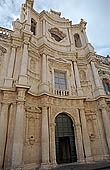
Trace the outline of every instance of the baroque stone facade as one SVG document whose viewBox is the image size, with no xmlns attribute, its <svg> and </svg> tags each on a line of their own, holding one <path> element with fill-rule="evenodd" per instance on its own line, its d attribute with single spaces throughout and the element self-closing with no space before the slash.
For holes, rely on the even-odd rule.
<svg viewBox="0 0 110 170">
<path fill-rule="evenodd" d="M 0 27 L 0 169 L 20 169 L 28 170 L 43 169 L 48 169 L 55 166 L 60 163 L 79 162 L 79 163 L 96 161 L 110 158 L 110 58 L 101 56 L 95 53 L 93 46 L 88 41 L 86 33 L 86 23 L 82 18 L 79 24 L 72 24 L 72 22 L 67 19 L 61 17 L 61 13 L 53 10 L 48 11 L 43 11 L 39 13 L 33 9 L 33 0 L 26 0 L 25 4 L 22 4 L 20 18 L 13 22 L 13 30 L 9 30 L 5 28 Z"/>
</svg>

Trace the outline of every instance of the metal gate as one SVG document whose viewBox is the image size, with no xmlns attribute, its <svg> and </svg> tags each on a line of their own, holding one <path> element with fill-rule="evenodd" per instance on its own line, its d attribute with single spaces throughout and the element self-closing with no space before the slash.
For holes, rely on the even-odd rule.
<svg viewBox="0 0 110 170">
<path fill-rule="evenodd" d="M 77 155 L 76 153 L 75 138 L 73 124 L 72 120 L 71 119 L 68 115 L 64 113 L 60 113 L 56 118 L 55 120 L 56 124 L 55 134 L 56 146 L 56 160 L 58 164 L 65 163 L 69 163 L 78 161 L 77 160 Z"/>
</svg>

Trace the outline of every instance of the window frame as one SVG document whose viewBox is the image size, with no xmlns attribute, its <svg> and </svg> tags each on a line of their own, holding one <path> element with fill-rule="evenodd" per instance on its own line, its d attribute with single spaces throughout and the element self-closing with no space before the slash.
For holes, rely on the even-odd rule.
<svg viewBox="0 0 110 170">
<path fill-rule="evenodd" d="M 67 90 L 67 76 L 66 72 L 62 71 L 54 70 L 54 87 L 55 89 L 66 90 Z M 64 77 L 61 77 L 61 73 L 63 76 Z M 56 73 L 57 75 L 56 77 L 55 75 Z M 55 86 L 58 85 L 58 87 Z M 56 82 L 56 80 L 57 80 L 57 81 Z M 63 86 L 64 86 L 64 87 L 63 88 Z"/>
</svg>

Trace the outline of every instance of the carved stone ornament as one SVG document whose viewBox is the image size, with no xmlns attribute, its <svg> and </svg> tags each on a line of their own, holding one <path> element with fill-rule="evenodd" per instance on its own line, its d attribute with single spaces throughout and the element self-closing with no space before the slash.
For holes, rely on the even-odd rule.
<svg viewBox="0 0 110 170">
<path fill-rule="evenodd" d="M 55 28 L 52 28 L 48 30 L 53 38 L 57 41 L 59 42 L 65 38 L 66 36 L 63 32 L 58 29 L 59 28 L 53 27 Z"/>
<path fill-rule="evenodd" d="M 53 9 L 50 9 L 50 13 L 56 15 L 60 17 L 61 16 L 61 12 L 54 11 Z"/>
<path fill-rule="evenodd" d="M 25 106 L 25 110 L 28 112 L 41 113 L 41 111 L 38 107 L 32 106 Z"/>
<path fill-rule="evenodd" d="M 0 50 L 2 54 L 7 52 L 7 50 L 3 47 L 0 45 Z"/>
<path fill-rule="evenodd" d="M 14 21 L 12 22 L 13 28 L 16 32 L 16 30 L 21 30 L 22 29 L 22 25 L 19 19 L 17 17 L 16 21 Z"/>
</svg>

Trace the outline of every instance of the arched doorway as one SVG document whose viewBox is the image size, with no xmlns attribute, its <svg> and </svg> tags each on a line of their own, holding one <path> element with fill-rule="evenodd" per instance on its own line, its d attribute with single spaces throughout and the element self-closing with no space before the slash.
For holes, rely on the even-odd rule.
<svg viewBox="0 0 110 170">
<path fill-rule="evenodd" d="M 73 123 L 71 119 L 68 115 L 64 113 L 60 113 L 56 118 L 55 121 L 56 125 L 55 132 L 56 150 L 56 160 L 58 164 L 65 163 L 69 163 L 78 161 L 77 160 L 77 156 L 76 152 L 75 139 Z"/>
</svg>

